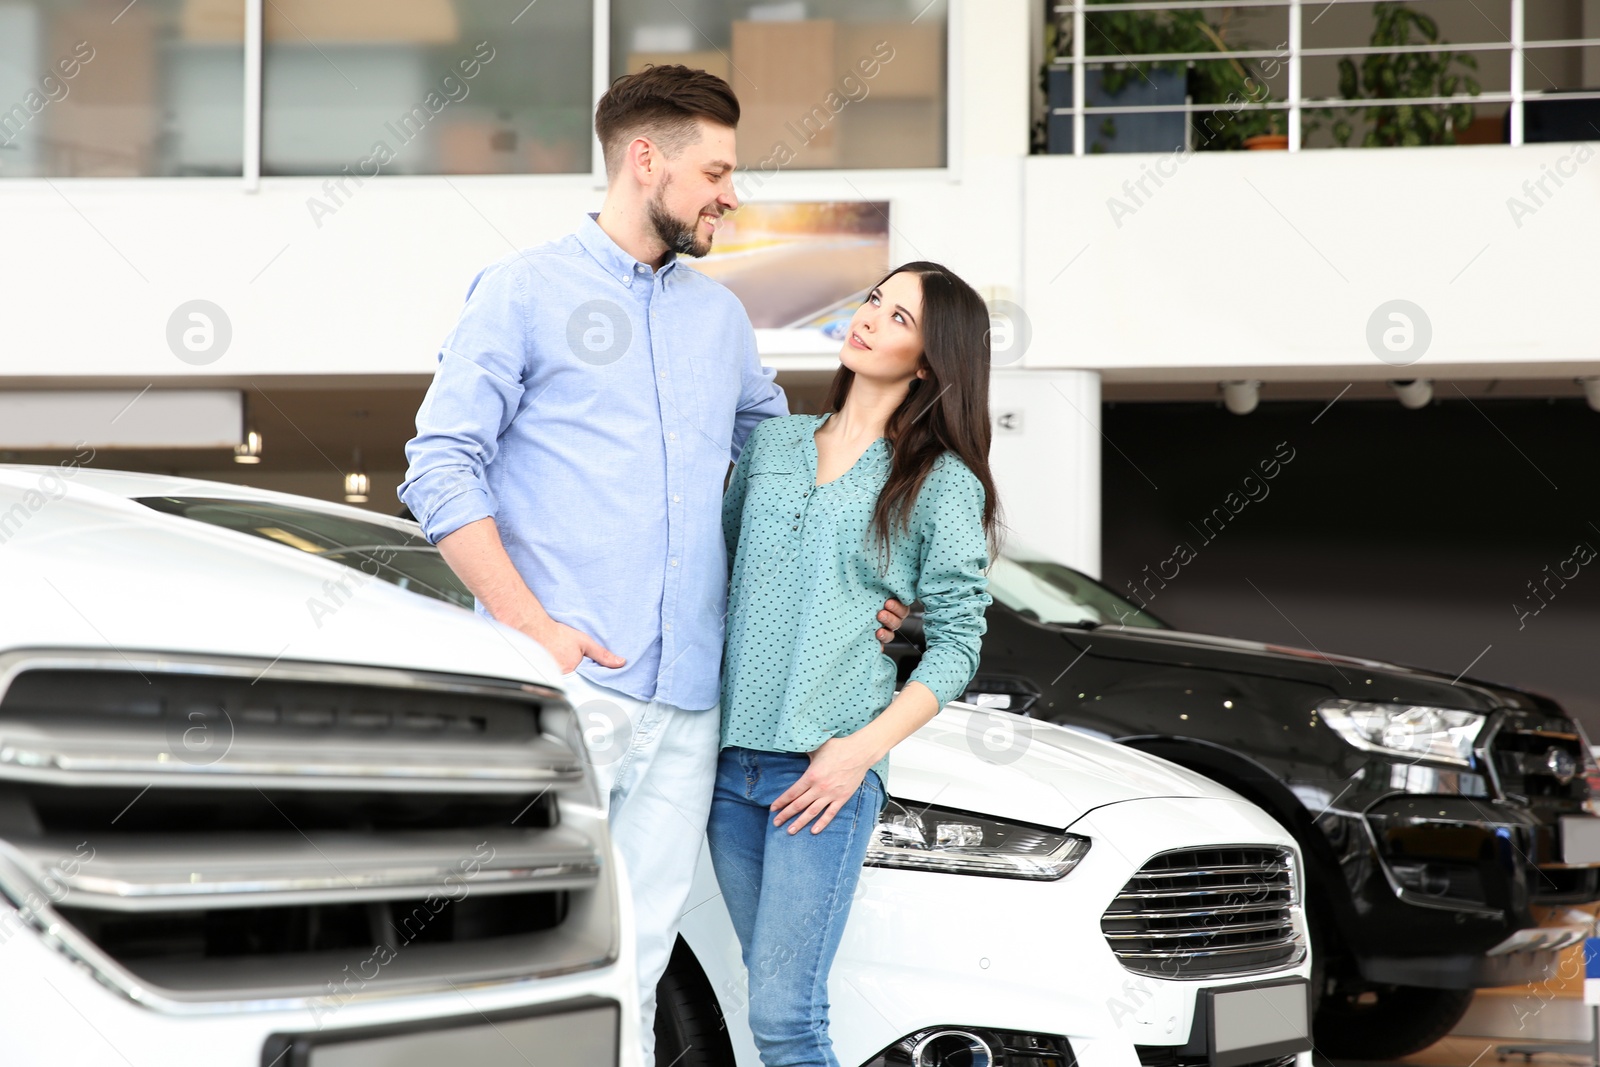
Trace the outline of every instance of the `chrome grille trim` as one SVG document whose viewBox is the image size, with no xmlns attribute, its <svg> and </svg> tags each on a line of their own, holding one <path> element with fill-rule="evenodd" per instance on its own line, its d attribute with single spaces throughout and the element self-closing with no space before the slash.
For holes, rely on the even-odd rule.
<svg viewBox="0 0 1600 1067">
<path fill-rule="evenodd" d="M 397 668 L 303 661 L 262 663 L 250 658 L 175 653 L 155 650 L 19 649 L 0 655 L 0 701 L 17 675 L 27 670 L 95 670 L 198 674 L 259 679 L 268 676 L 284 681 L 341 682 L 358 685 L 427 689 L 439 692 L 500 696 L 522 695 L 555 700 L 564 699 L 560 690 L 554 686 L 489 678 L 461 678 Z"/>
<path fill-rule="evenodd" d="M 1189 980 L 1260 973 L 1289 967 L 1304 958 L 1306 947 L 1300 929 L 1294 853 L 1290 848 L 1258 845 L 1228 845 L 1172 850 L 1151 858 L 1128 882 L 1101 917 L 1102 936 L 1126 969 L 1165 978 Z"/>
<path fill-rule="evenodd" d="M 237 725 L 224 707 L 208 726 L 229 741 L 215 758 L 192 759 L 174 750 L 172 731 L 183 726 L 184 719 L 130 712 L 113 723 L 101 707 L 77 719 L 20 718 L 5 702 L 20 675 L 59 672 L 137 673 L 141 676 L 228 678 L 236 693 L 245 678 L 250 692 L 260 681 L 335 686 L 384 694 L 421 693 L 493 700 L 495 708 L 523 709 L 535 719 L 544 703 L 565 703 L 561 691 L 548 686 L 491 679 L 457 678 L 401 669 L 308 662 L 260 662 L 239 658 L 133 651 L 122 652 L 42 649 L 0 653 L 0 779 L 66 785 L 212 787 L 218 785 L 286 789 L 351 789 L 398 792 L 475 790 L 512 794 L 542 788 L 565 790 L 581 786 L 586 776 L 585 760 L 564 741 L 544 734 L 514 741 L 472 734 L 441 723 L 442 733 L 423 733 L 405 717 L 392 728 L 389 714 L 344 715 L 343 733 L 319 730 L 298 720 L 289 725 L 299 736 L 265 728 L 245 709 Z M 384 726 L 367 726 L 381 716 Z"/>
<path fill-rule="evenodd" d="M 364 914 L 376 928 L 385 914 L 398 919 L 395 962 L 337 1003 L 510 987 L 611 965 L 619 958 L 617 885 L 608 863 L 606 821 L 592 804 L 592 770 L 567 738 L 572 712 L 559 688 L 519 681 L 388 668 L 129 650 L 27 649 L 0 654 L 0 797 L 24 814 L 0 840 L 0 923 L 16 923 L 129 1002 L 164 1014 L 203 1015 L 327 1008 L 332 976 L 367 951 L 342 937 L 322 941 L 282 931 L 300 916 Z M 242 727 L 221 754 L 196 763 L 164 733 L 196 697 L 208 699 Z M 134 814 L 112 830 L 93 830 L 91 855 L 71 863 L 84 811 L 121 786 L 131 787 L 106 817 Z M 185 941 L 148 954 L 137 938 L 182 923 Z M 187 825 L 184 811 L 215 806 L 214 829 Z M 276 810 L 284 824 L 266 828 L 245 809 L 245 802 Z M 492 925 L 497 908 L 527 919 L 510 927 Z M 314 813 L 304 831 L 282 809 Z M 395 818 L 367 822 L 374 804 Z M 227 940 L 248 926 L 252 941 Z"/>
<path fill-rule="evenodd" d="M 1186 959 L 1205 956 L 1230 956 L 1238 954 L 1236 949 L 1226 948 L 1207 950 L 1135 950 L 1119 951 L 1118 956 L 1126 958 L 1149 959 Z M 1255 944 L 1251 948 L 1274 948 L 1290 945 L 1296 942 L 1297 938 L 1291 934 L 1274 941 Z"/>
<path fill-rule="evenodd" d="M 465 741 L 445 748 L 420 742 L 368 740 L 358 745 L 313 739 L 297 744 L 235 741 L 212 763 L 189 763 L 173 757 L 159 722 L 147 730 L 91 731 L 69 726 L 38 726 L 7 722 L 0 713 L 0 779 L 64 785 L 143 786 L 156 782 L 167 787 L 211 788 L 222 778 L 237 786 L 314 789 L 353 788 L 390 791 L 455 790 L 463 786 L 498 792 L 523 793 L 541 786 L 564 788 L 580 785 L 585 775 L 581 758 L 560 742 L 545 738 L 514 746 Z"/>
<path fill-rule="evenodd" d="M 224 908 L 403 899 L 437 889 L 456 873 L 463 835 L 455 830 L 412 834 L 241 834 L 145 843 L 102 842 L 88 865 L 70 872 L 52 868 L 53 859 L 71 853 L 71 842 L 42 839 L 19 844 L 0 841 L 0 853 L 31 878 L 40 894 L 85 907 L 114 911 L 167 911 L 189 907 Z M 472 872 L 472 892 L 482 895 L 558 889 L 592 889 L 601 872 L 601 858 L 583 836 L 561 828 L 530 832 L 496 829 L 483 831 L 480 847 L 489 847 L 491 857 Z"/>
</svg>

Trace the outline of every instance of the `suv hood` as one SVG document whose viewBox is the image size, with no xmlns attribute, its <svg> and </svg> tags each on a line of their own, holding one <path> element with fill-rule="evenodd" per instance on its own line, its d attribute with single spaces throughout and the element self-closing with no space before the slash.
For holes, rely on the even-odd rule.
<svg viewBox="0 0 1600 1067">
<path fill-rule="evenodd" d="M 350 663 L 502 678 L 560 686 L 561 674 L 552 657 L 536 641 L 471 611 L 419 596 L 329 560 L 152 510 L 115 494 L 57 480 L 42 490 L 37 474 L 0 468 L 0 576 L 8 610 L 0 616 L 0 651 L 43 647 L 193 653 L 288 661 Z"/>
<path fill-rule="evenodd" d="M 1175 630 L 1103 626 L 1090 631 L 1062 630 L 1075 646 L 1094 645 L 1091 655 L 1128 661 L 1177 665 L 1287 679 L 1319 685 L 1339 697 L 1361 700 L 1377 699 L 1419 703 L 1487 712 L 1500 707 L 1549 710 L 1544 699 L 1506 686 L 1469 679 L 1454 679 L 1437 671 L 1283 645 Z"/>
<path fill-rule="evenodd" d="M 977 708 L 960 702 L 948 704 L 933 721 L 895 748 L 890 757 L 889 794 L 898 800 L 1000 817 L 1055 828 L 1066 828 L 1090 810 L 1112 804 L 1154 797 L 1241 799 L 1234 792 L 1177 765 L 1084 733 L 1008 712 Z"/>
</svg>

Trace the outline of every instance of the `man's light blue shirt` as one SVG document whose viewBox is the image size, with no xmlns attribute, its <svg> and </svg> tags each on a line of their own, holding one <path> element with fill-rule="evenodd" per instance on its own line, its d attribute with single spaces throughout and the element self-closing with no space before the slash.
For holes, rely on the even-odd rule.
<svg viewBox="0 0 1600 1067">
<path fill-rule="evenodd" d="M 578 671 L 585 679 L 637 698 L 692 709 L 710 708 L 718 699 L 727 593 L 727 556 L 721 522 L 721 499 L 728 468 L 756 423 L 788 412 L 773 370 L 761 367 L 749 318 L 733 293 L 674 257 L 655 272 L 622 250 L 590 215 L 574 236 L 506 256 L 476 276 L 457 324 L 441 348 L 436 374 L 417 415 L 417 435 L 405 448 L 410 468 L 398 492 L 433 543 L 472 521 L 493 516 L 510 560 L 553 619 L 586 632 L 628 662 L 614 671 L 584 659 Z"/>
</svg>

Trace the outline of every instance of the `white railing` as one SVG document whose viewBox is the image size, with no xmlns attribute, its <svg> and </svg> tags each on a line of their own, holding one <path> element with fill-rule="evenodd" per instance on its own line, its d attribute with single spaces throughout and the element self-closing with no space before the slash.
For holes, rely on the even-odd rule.
<svg viewBox="0 0 1600 1067">
<path fill-rule="evenodd" d="M 1086 148 L 1086 118 L 1095 116 L 1259 110 L 1288 112 L 1287 135 L 1291 152 L 1302 148 L 1302 114 L 1309 109 L 1350 110 L 1391 106 L 1508 103 L 1510 145 L 1525 143 L 1524 103 L 1529 100 L 1556 99 L 1565 101 L 1600 100 L 1600 90 L 1529 90 L 1524 85 L 1524 53 L 1530 50 L 1600 47 L 1600 38 L 1525 40 L 1525 0 L 1509 0 L 1510 32 L 1506 41 L 1479 41 L 1391 46 L 1304 47 L 1302 10 L 1308 2 L 1319 11 L 1340 3 L 1366 3 L 1362 0 L 1141 0 L 1113 3 L 1090 0 L 1059 0 L 1052 5 L 1057 17 L 1071 15 L 1071 55 L 1055 57 L 1053 68 L 1071 67 L 1073 90 L 1070 107 L 1047 107 L 1047 114 L 1071 117 L 1073 155 L 1084 155 Z M 1310 58 L 1437 53 L 1509 53 L 1509 89 L 1438 96 L 1385 98 L 1303 97 L 1303 60 Z M 1251 49 L 1113 55 L 1087 54 L 1087 16 L 1093 13 L 1190 11 L 1228 8 L 1268 8 L 1287 9 L 1287 41 L 1277 49 Z M 1086 70 L 1091 67 L 1225 60 L 1277 59 L 1283 62 L 1287 72 L 1287 93 L 1282 100 L 1205 102 L 1199 103 L 1110 106 L 1086 106 Z"/>
</svg>

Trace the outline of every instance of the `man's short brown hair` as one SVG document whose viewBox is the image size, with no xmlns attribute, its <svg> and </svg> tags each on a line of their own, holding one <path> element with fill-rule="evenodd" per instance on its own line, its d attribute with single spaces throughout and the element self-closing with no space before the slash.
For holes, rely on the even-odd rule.
<svg viewBox="0 0 1600 1067">
<path fill-rule="evenodd" d="M 670 158 L 697 139 L 697 120 L 702 119 L 735 129 L 740 117 L 740 104 L 728 83 L 714 74 L 680 65 L 650 65 L 640 72 L 617 78 L 599 102 L 595 116 L 595 129 L 603 150 L 608 178 L 619 170 L 626 145 L 641 134 L 650 137 Z"/>
</svg>

